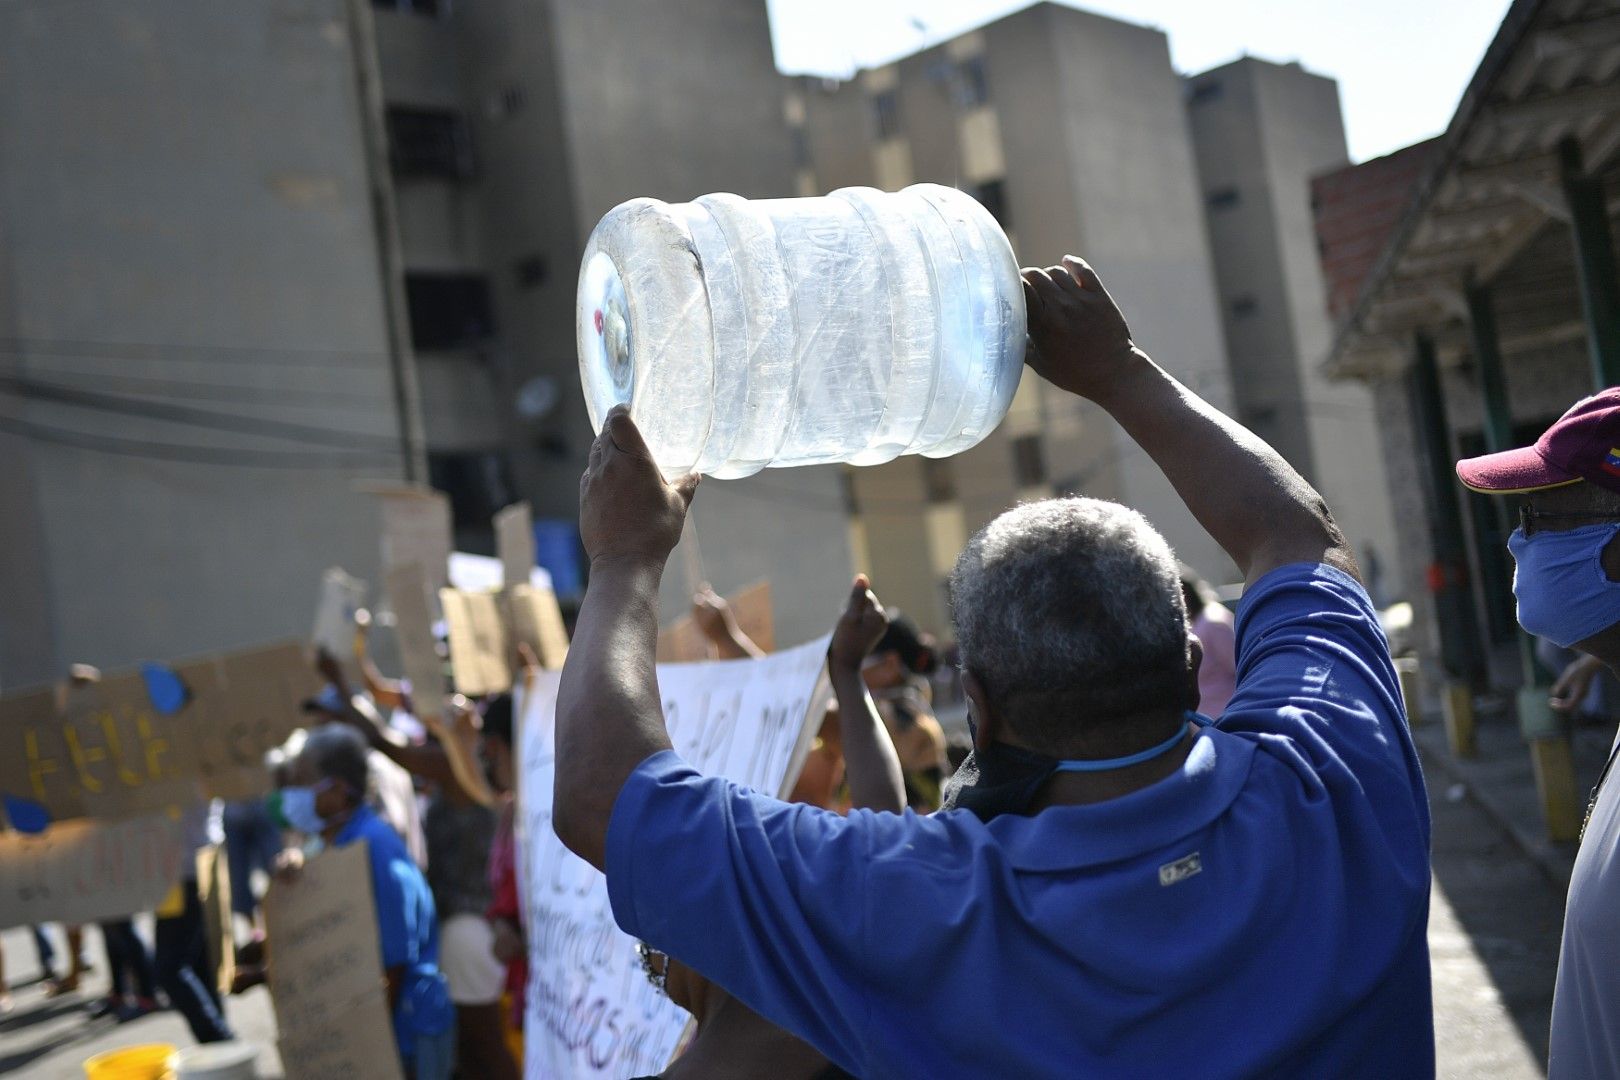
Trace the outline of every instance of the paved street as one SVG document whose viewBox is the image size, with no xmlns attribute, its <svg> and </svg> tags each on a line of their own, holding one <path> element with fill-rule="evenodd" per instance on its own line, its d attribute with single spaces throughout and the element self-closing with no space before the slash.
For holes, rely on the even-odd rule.
<svg viewBox="0 0 1620 1080">
<path fill-rule="evenodd" d="M 1461 1079 L 1488 1076 L 1495 1080 L 1542 1077 L 1562 903 L 1560 895 L 1535 866 L 1464 794 L 1449 787 L 1437 769 L 1429 768 L 1435 828 L 1435 884 L 1430 925 L 1440 1077 Z M 83 1076 L 79 1063 L 95 1052 L 140 1042 L 189 1043 L 183 1023 L 172 1013 L 157 1014 L 126 1025 L 83 1019 L 84 996 L 46 1001 L 38 984 L 15 989 L 16 1011 L 0 1023 L 0 1073 L 42 1080 Z M 268 996 L 261 989 L 228 1003 L 229 1017 L 239 1034 L 263 1047 L 261 1075 L 279 1076 Z M 8 973 L 19 983 L 37 975 L 32 945 L 25 931 L 9 930 L 3 934 Z M 90 938 L 91 958 L 104 968 L 99 940 Z M 90 980 L 91 995 L 105 987 L 103 971 Z"/>
</svg>

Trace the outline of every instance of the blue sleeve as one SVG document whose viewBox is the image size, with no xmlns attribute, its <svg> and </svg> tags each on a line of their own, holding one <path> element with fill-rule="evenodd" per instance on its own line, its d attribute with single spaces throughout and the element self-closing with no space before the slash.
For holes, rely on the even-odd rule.
<svg viewBox="0 0 1620 1080">
<path fill-rule="evenodd" d="M 859 811 L 847 818 L 820 809 L 767 798 L 724 779 L 699 775 L 670 750 L 648 757 L 629 778 L 615 802 L 606 845 L 607 888 L 616 922 L 628 933 L 693 967 L 768 1019 L 805 1039 L 842 1067 L 860 1075 L 865 1062 L 871 980 L 862 976 L 870 962 L 866 877 L 874 815 Z M 913 815 L 883 815 L 894 823 L 917 820 Z"/>
<path fill-rule="evenodd" d="M 1219 724 L 1223 730 L 1289 737 L 1324 778 L 1343 780 L 1346 773 L 1382 808 L 1398 810 L 1406 822 L 1415 813 L 1427 833 L 1427 804 L 1398 681 L 1384 633 L 1363 587 L 1353 577 L 1325 564 L 1293 564 L 1268 573 L 1244 595 L 1237 614 L 1237 690 Z"/>
<path fill-rule="evenodd" d="M 402 864 L 404 860 L 384 850 L 377 844 L 369 844 L 369 849 L 382 964 L 384 969 L 414 965 L 418 959 L 418 933 L 416 912 L 411 902 L 412 892 L 409 886 L 409 874 L 415 868 Z"/>
</svg>

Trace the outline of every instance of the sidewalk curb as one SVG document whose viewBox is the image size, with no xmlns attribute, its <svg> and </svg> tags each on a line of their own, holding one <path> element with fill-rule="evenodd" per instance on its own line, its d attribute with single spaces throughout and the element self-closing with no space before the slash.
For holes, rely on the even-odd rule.
<svg viewBox="0 0 1620 1080">
<path fill-rule="evenodd" d="M 1523 852 L 1559 891 L 1568 891 L 1575 855 L 1561 850 L 1534 828 L 1528 827 L 1502 802 L 1489 785 L 1480 781 L 1477 768 L 1467 761 L 1455 758 L 1447 745 L 1443 725 L 1437 720 L 1415 726 L 1412 733 L 1426 769 L 1442 773 L 1451 783 L 1463 785 L 1466 794 Z"/>
</svg>

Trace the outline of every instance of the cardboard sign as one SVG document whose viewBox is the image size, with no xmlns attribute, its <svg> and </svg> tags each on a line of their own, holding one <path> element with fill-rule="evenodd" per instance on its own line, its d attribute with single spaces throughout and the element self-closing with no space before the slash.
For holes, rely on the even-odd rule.
<svg viewBox="0 0 1620 1080">
<path fill-rule="evenodd" d="M 364 604 L 366 584 L 348 574 L 340 568 L 332 567 L 324 572 L 311 641 L 318 648 L 323 648 L 341 661 L 353 661 L 355 657 L 356 627 L 355 614 Z"/>
<path fill-rule="evenodd" d="M 395 630 L 405 675 L 411 684 L 411 702 L 419 719 L 436 719 L 443 714 L 445 705 L 443 664 L 439 658 L 432 630 L 432 597 L 429 577 L 420 563 L 389 569 L 386 578 L 386 589 L 395 617 Z"/>
<path fill-rule="evenodd" d="M 740 629 L 763 650 L 768 653 L 775 649 L 771 589 L 768 581 L 761 581 L 739 590 L 727 599 Z M 690 615 L 685 615 L 659 633 L 657 657 L 659 662 L 695 662 L 709 659 L 712 655 L 709 642 Z"/>
<path fill-rule="evenodd" d="M 209 966 L 215 976 L 215 985 L 221 995 L 229 995 L 235 976 L 235 943 L 228 860 L 223 845 L 208 845 L 198 850 L 195 857 L 199 899 L 203 915 Z"/>
<path fill-rule="evenodd" d="M 367 486 L 367 490 L 378 497 L 381 516 L 381 544 L 382 564 L 385 571 L 417 563 L 425 569 L 431 589 L 436 590 L 448 584 L 449 560 L 453 545 L 451 509 L 448 497 L 443 493 L 430 488 L 415 486 Z"/>
<path fill-rule="evenodd" d="M 156 908 L 180 879 L 190 854 L 178 817 L 167 813 L 113 822 L 74 821 L 54 824 L 43 834 L 0 833 L 0 928 L 59 921 L 73 925 L 113 919 Z"/>
<path fill-rule="evenodd" d="M 458 692 L 469 697 L 478 697 L 507 690 L 512 684 L 512 651 L 498 596 L 493 593 L 474 593 L 446 588 L 440 590 L 439 596 L 446 623 L 453 681 Z"/>
<path fill-rule="evenodd" d="M 549 588 L 519 585 L 506 589 L 503 599 L 506 610 L 508 632 L 513 641 L 527 644 L 544 669 L 560 669 L 565 661 L 569 643 L 566 628 L 555 593 Z"/>
<path fill-rule="evenodd" d="M 551 825 L 556 690 L 561 673 L 542 672 L 520 694 L 519 855 L 530 973 L 525 1024 L 526 1075 L 531 1078 L 572 1077 L 616 1078 L 659 1073 L 667 1064 L 689 1017 L 652 987 L 642 972 L 634 940 L 618 929 L 612 918 L 604 876 L 561 845 Z M 798 774 L 818 726 L 826 693 L 822 672 L 828 637 L 762 659 L 659 665 L 657 675 L 666 722 L 675 750 L 703 773 L 722 775 L 760 790 L 787 793 Z"/>
<path fill-rule="evenodd" d="M 149 682 L 138 672 L 116 673 L 94 683 L 38 689 L 0 700 L 0 792 L 40 803 L 55 821 L 86 817 L 111 818 L 145 815 L 196 800 L 199 780 L 205 793 L 227 798 L 257 797 L 269 788 L 262 757 L 304 722 L 298 704 L 314 690 L 317 681 L 299 643 L 284 643 L 172 665 L 177 695 L 173 702 L 155 702 Z"/>
<path fill-rule="evenodd" d="M 520 502 L 507 507 L 497 513 L 493 519 L 497 552 L 503 568 L 503 586 L 529 585 L 535 564 L 536 550 L 532 516 L 528 502 Z"/>
<path fill-rule="evenodd" d="M 269 951 L 269 982 L 279 1037 L 278 1046 L 286 1076 L 322 1080 L 400 1080 L 402 1072 L 388 1011 L 366 843 L 362 841 L 329 850 L 308 862 L 295 883 L 274 883 L 264 903 Z"/>
</svg>

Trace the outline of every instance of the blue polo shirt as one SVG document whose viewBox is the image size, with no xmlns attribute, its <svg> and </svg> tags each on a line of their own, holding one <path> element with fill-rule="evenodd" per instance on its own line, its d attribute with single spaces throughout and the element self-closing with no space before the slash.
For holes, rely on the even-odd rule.
<svg viewBox="0 0 1620 1080">
<path fill-rule="evenodd" d="M 842 1067 L 862 1077 L 1430 1077 L 1435 1072 L 1427 938 L 1429 820 L 1426 798 L 1386 643 L 1362 586 L 1334 568 L 1301 563 L 1276 570 L 1250 589 L 1237 615 L 1238 690 L 1219 723 L 1202 729 L 1182 769 L 1154 785 L 1113 801 L 982 821 L 969 812 L 839 815 L 766 797 L 722 779 L 701 776 L 668 751 L 644 760 L 618 795 L 607 839 L 607 883 L 615 918 L 624 929 L 707 975 L 764 1016 L 806 1039 Z"/>
<path fill-rule="evenodd" d="M 367 842 L 383 969 L 404 968 L 404 975 L 392 1018 L 399 1050 L 404 1061 L 413 1062 L 417 1035 L 438 1035 L 449 1030 L 454 1019 L 454 1010 L 443 975 L 438 969 L 439 929 L 432 895 L 422 872 L 409 855 L 398 833 L 367 806 L 361 805 L 334 838 L 334 846 L 342 847 L 362 839 Z"/>
</svg>

